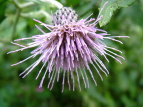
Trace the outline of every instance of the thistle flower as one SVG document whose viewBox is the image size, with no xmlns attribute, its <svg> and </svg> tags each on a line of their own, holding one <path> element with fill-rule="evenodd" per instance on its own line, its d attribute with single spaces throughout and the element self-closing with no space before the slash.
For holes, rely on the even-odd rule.
<svg viewBox="0 0 143 107">
<path fill-rule="evenodd" d="M 41 73 L 44 67 L 46 67 L 46 71 L 42 74 L 44 74 L 40 83 L 39 87 L 42 87 L 43 82 L 46 77 L 47 73 L 48 73 L 49 82 L 48 84 L 48 88 L 52 89 L 56 78 L 57 83 L 58 82 L 61 75 L 62 77 L 62 90 L 63 92 L 64 88 L 65 81 L 67 81 L 69 88 L 70 91 L 71 87 L 74 91 L 75 89 L 75 81 L 79 82 L 78 83 L 79 88 L 81 91 L 80 82 L 80 76 L 82 77 L 85 87 L 85 88 L 89 87 L 87 72 L 89 72 L 92 78 L 96 85 L 97 85 L 96 81 L 94 77 L 93 72 L 97 72 L 97 73 L 103 81 L 103 79 L 101 73 L 102 72 L 107 76 L 109 73 L 104 64 L 99 58 L 98 55 L 102 56 L 109 62 L 108 58 L 105 56 L 109 56 L 111 57 L 120 63 L 122 62 L 118 59 L 118 57 L 124 59 L 123 57 L 113 52 L 112 50 L 122 53 L 120 50 L 110 47 L 109 47 L 102 41 L 105 39 L 109 39 L 117 42 L 122 43 L 122 42 L 114 38 L 128 37 L 126 36 L 108 36 L 111 34 L 109 34 L 104 30 L 97 28 L 96 26 L 101 18 L 103 17 L 98 15 L 97 19 L 91 18 L 89 19 L 90 16 L 85 19 L 78 20 L 78 16 L 75 11 L 68 7 L 63 7 L 55 12 L 52 17 L 53 19 L 53 25 L 49 25 L 35 19 L 34 20 L 39 23 L 50 31 L 49 33 L 45 32 L 36 25 L 36 26 L 42 33 L 43 34 L 33 36 L 28 38 L 24 38 L 15 40 L 16 41 L 31 39 L 34 41 L 26 45 L 28 46 L 24 46 L 13 42 L 11 43 L 20 46 L 21 48 L 14 51 L 8 52 L 11 53 L 16 52 L 35 47 L 38 47 L 31 52 L 31 56 L 17 63 L 12 65 L 12 66 L 17 65 L 31 58 L 33 58 L 38 55 L 40 55 L 39 59 L 23 71 L 20 75 L 21 77 L 23 74 L 23 78 L 26 76 L 42 61 L 43 65 L 39 71 L 39 72 L 36 78 L 37 79 Z M 89 65 L 89 62 L 95 69 L 95 71 L 91 71 L 91 69 Z"/>
</svg>

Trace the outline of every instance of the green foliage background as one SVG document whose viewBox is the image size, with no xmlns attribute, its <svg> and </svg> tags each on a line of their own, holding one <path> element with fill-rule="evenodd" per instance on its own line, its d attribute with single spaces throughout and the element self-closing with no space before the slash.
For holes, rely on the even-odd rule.
<svg viewBox="0 0 143 107">
<path fill-rule="evenodd" d="M 104 81 L 101 81 L 99 77 L 95 75 L 98 83 L 97 88 L 90 77 L 90 89 L 84 89 L 84 85 L 82 83 L 82 91 L 80 92 L 77 85 L 76 91 L 69 91 L 67 86 L 62 94 L 61 91 L 61 83 L 55 83 L 54 87 L 52 91 L 46 88 L 48 81 L 45 80 L 45 85 L 44 83 L 43 89 L 39 90 L 38 87 L 41 78 L 35 80 L 36 75 L 42 65 L 42 64 L 37 67 L 33 72 L 23 79 L 17 75 L 25 69 L 37 59 L 35 58 L 27 61 L 19 65 L 12 67 L 10 65 L 28 57 L 30 54 L 31 49 L 24 51 L 11 54 L 6 53 L 19 48 L 9 43 L 15 39 L 25 37 L 29 37 L 36 34 L 40 34 L 40 32 L 36 29 L 35 24 L 39 25 L 35 21 L 34 23 L 33 18 L 40 20 L 46 23 L 51 24 L 51 11 L 54 13 L 57 9 L 57 5 L 50 3 L 44 3 L 39 0 L 0 0 L 0 8 L 1 6 L 0 15 L 0 107 L 122 107 L 143 107 L 143 46 L 143 0 L 121 0 L 123 2 L 119 2 L 120 0 L 108 0 L 109 4 L 105 6 L 105 10 L 101 14 L 105 15 L 103 19 L 100 24 L 104 30 L 113 35 L 125 35 L 130 36 L 130 39 L 125 38 L 121 39 L 124 43 L 124 45 L 114 42 L 109 41 L 105 41 L 107 45 L 115 47 L 122 51 L 124 56 L 126 60 L 122 60 L 123 64 L 118 63 L 112 59 L 110 59 L 110 63 L 107 63 L 103 58 L 103 61 L 107 67 L 111 74 L 108 77 L 104 76 Z M 93 13 L 92 17 L 96 18 L 99 12 L 99 7 L 101 7 L 106 0 L 101 1 L 99 0 L 58 0 L 63 6 L 67 6 L 71 7 L 76 10 L 79 15 L 79 19 L 84 18 Z M 113 6 L 114 11 L 108 9 Z M 112 17 L 107 16 L 112 12 Z M 20 4 L 26 4 L 27 5 L 20 5 Z M 17 5 L 17 2 L 21 3 Z M 23 42 L 24 45 L 27 42 Z"/>
</svg>

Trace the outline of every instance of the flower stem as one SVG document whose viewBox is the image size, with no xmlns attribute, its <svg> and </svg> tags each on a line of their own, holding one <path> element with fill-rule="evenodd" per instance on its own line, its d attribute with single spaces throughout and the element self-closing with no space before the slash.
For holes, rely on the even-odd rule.
<svg viewBox="0 0 143 107">
<path fill-rule="evenodd" d="M 21 11 L 20 7 L 19 9 L 18 7 L 16 14 L 15 22 L 14 23 L 13 30 L 11 38 L 12 42 L 14 40 L 15 32 L 16 34 L 16 29 L 19 18 Z"/>
</svg>

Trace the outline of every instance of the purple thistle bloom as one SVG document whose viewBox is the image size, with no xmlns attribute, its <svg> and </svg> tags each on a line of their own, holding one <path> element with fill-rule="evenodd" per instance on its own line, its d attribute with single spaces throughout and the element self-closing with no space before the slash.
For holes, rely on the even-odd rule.
<svg viewBox="0 0 143 107">
<path fill-rule="evenodd" d="M 64 86 L 66 79 L 70 90 L 71 88 L 75 91 L 75 80 L 77 80 L 79 88 L 81 91 L 80 82 L 80 75 L 82 78 L 86 89 L 89 85 L 88 78 L 86 72 L 88 71 L 96 85 L 97 85 L 96 81 L 94 77 L 93 72 L 98 72 L 96 73 L 100 76 L 101 80 L 103 80 L 102 75 L 99 73 L 102 72 L 107 76 L 109 73 L 102 61 L 99 59 L 98 55 L 102 56 L 109 62 L 108 58 L 105 56 L 109 56 L 113 58 L 117 61 L 121 63 L 121 62 L 118 58 L 118 57 L 124 59 L 123 57 L 113 52 L 112 50 L 122 53 L 121 51 L 111 47 L 106 46 L 103 41 L 105 39 L 109 39 L 117 42 L 122 43 L 122 42 L 114 38 L 118 38 L 127 37 L 129 36 L 108 36 L 111 34 L 107 34 L 107 32 L 101 29 L 96 28 L 96 26 L 99 21 L 102 17 L 103 16 L 98 16 L 96 20 L 93 18 L 89 19 L 90 16 L 85 19 L 78 20 L 78 16 L 75 11 L 68 7 L 63 7 L 55 12 L 55 14 L 53 14 L 53 25 L 50 25 L 46 24 L 34 19 L 35 21 L 39 23 L 50 31 L 49 33 L 44 32 L 44 31 L 37 26 L 36 26 L 43 34 L 39 35 L 35 35 L 31 37 L 27 38 L 24 38 L 15 40 L 15 41 L 19 41 L 28 39 L 32 39 L 34 41 L 26 45 L 28 46 L 24 46 L 17 43 L 12 42 L 12 43 L 21 47 L 21 49 L 18 49 L 14 51 L 8 52 L 11 53 L 21 51 L 31 48 L 36 47 L 38 47 L 31 52 L 32 55 L 24 60 L 12 65 L 12 66 L 17 65 L 23 62 L 40 54 L 40 55 L 39 59 L 23 71 L 19 76 L 23 75 L 23 79 L 26 76 L 42 61 L 43 65 L 39 71 L 39 72 L 36 78 L 37 79 L 41 73 L 43 68 L 46 66 L 46 71 L 45 71 L 41 81 L 39 87 L 42 87 L 42 85 L 47 73 L 48 73 L 49 82 L 48 84 L 48 88 L 52 89 L 55 81 L 59 81 L 60 75 L 62 75 L 62 91 L 64 90 Z M 95 69 L 95 71 L 91 71 L 91 69 L 89 65 L 89 62 Z M 99 32 L 101 33 L 96 33 Z"/>
</svg>

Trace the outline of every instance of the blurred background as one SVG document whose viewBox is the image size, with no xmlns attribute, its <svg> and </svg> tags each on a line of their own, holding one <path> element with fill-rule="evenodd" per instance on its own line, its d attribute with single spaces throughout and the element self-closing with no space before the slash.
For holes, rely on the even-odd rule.
<svg viewBox="0 0 143 107">
<path fill-rule="evenodd" d="M 10 65 L 20 61 L 28 57 L 32 49 L 29 49 L 22 52 L 18 52 L 10 54 L 7 54 L 7 52 L 18 49 L 19 47 L 9 43 L 15 39 L 29 37 L 36 34 L 40 34 L 40 31 L 34 26 L 39 24 L 33 20 L 34 18 L 40 20 L 45 23 L 52 24 L 51 12 L 53 13 L 62 6 L 66 6 L 71 7 L 76 10 L 80 18 L 78 19 L 85 18 L 92 13 L 94 14 L 90 17 L 96 18 L 99 12 L 99 9 L 101 2 L 100 0 L 59 0 L 56 2 L 53 0 L 16 0 L 0 0 L 0 64 L 0 107 L 122 107 L 143 107 L 143 0 L 137 0 L 128 7 L 124 8 L 117 9 L 114 13 L 109 23 L 101 28 L 105 30 L 110 34 L 115 35 L 121 35 L 130 36 L 130 38 L 126 38 L 120 39 L 124 44 L 122 45 L 118 43 L 110 41 L 105 41 L 107 45 L 117 48 L 123 52 L 122 56 L 126 58 L 122 61 L 122 65 L 111 58 L 109 58 L 111 63 L 108 63 L 101 57 L 107 68 L 110 72 L 110 75 L 107 77 L 103 75 L 105 81 L 101 81 L 99 77 L 95 75 L 98 85 L 96 87 L 89 74 L 90 89 L 85 89 L 83 83 L 81 83 L 82 87 L 82 91 L 79 91 L 77 84 L 76 89 L 74 92 L 68 90 L 68 86 L 65 86 L 65 89 L 63 93 L 61 93 L 61 82 L 55 83 L 54 87 L 51 92 L 47 87 L 48 80 L 45 80 L 43 88 L 41 89 L 38 88 L 39 84 L 41 78 L 34 80 L 42 64 L 35 69 L 28 76 L 23 79 L 18 75 L 35 61 L 37 57 L 29 60 L 19 65 L 11 67 Z M 22 41 L 21 44 L 25 44 L 30 41 Z"/>
</svg>

